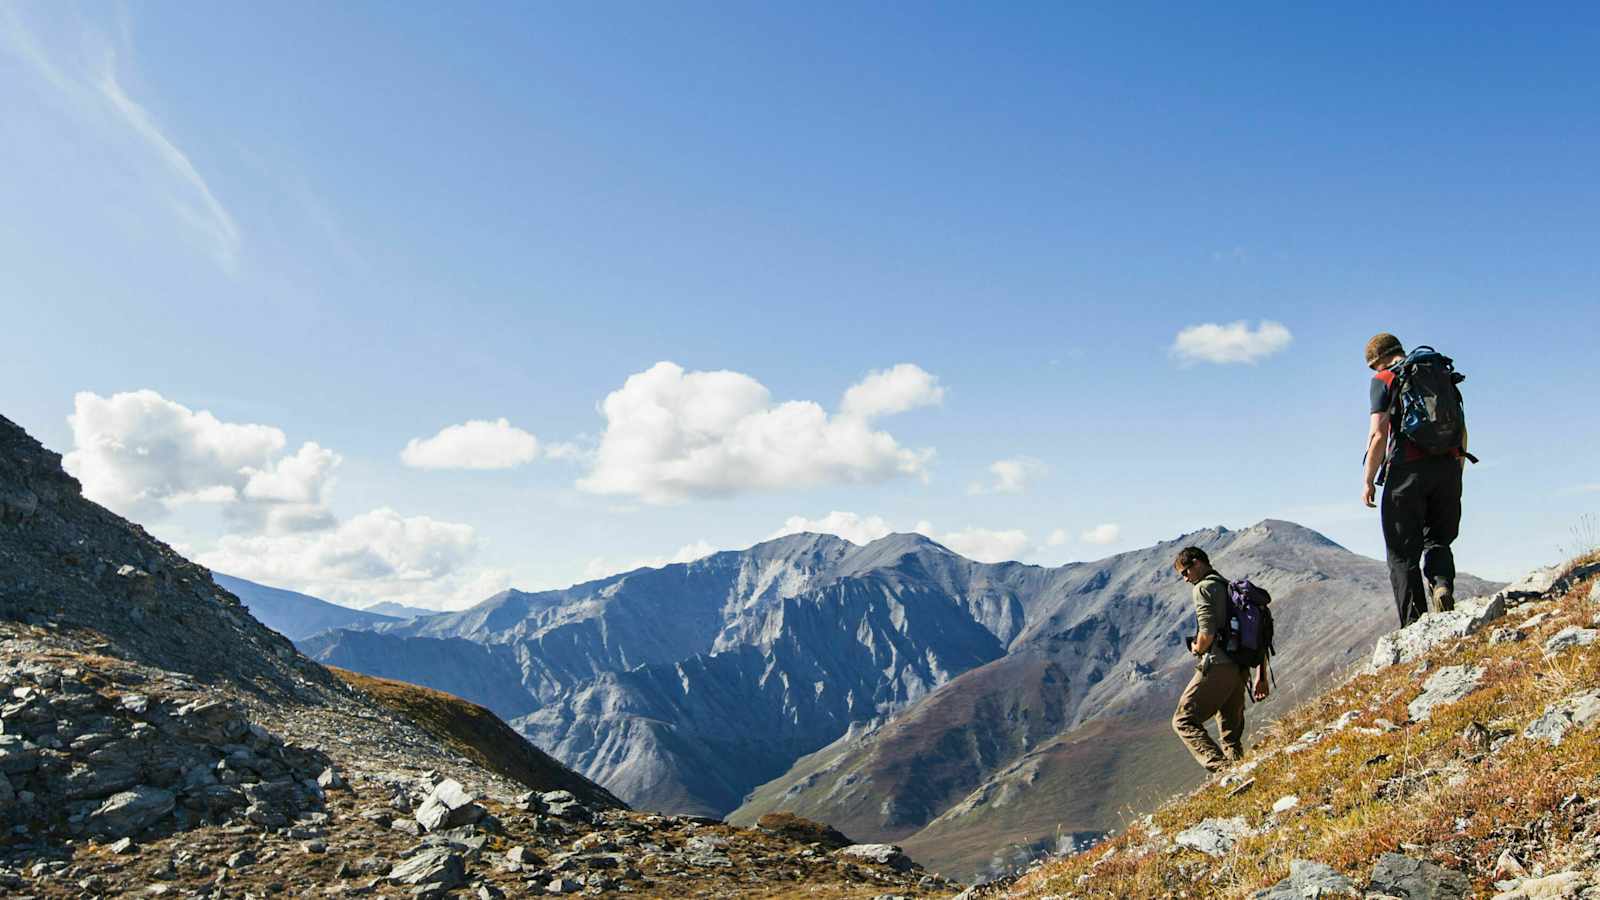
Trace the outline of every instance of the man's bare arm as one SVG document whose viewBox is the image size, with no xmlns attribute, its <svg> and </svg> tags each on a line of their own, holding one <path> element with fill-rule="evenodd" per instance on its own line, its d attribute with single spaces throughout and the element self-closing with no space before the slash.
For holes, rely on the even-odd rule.
<svg viewBox="0 0 1600 900">
<path fill-rule="evenodd" d="M 1371 413 L 1365 461 L 1363 501 L 1366 506 L 1371 507 L 1375 506 L 1375 478 L 1385 459 L 1391 426 L 1390 414 L 1386 412 Z"/>
<path fill-rule="evenodd" d="M 1194 654 L 1201 655 L 1209 650 L 1215 639 L 1213 634 L 1209 632 L 1201 631 L 1197 636 L 1194 642 Z"/>
</svg>

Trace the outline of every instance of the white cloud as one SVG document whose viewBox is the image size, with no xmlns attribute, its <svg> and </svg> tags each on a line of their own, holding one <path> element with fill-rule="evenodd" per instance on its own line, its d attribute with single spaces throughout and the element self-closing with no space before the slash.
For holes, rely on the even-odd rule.
<svg viewBox="0 0 1600 900">
<path fill-rule="evenodd" d="M 833 511 L 822 517 L 813 519 L 800 516 L 790 516 L 782 527 L 769 536 L 768 540 L 786 535 L 800 533 L 815 533 L 835 535 L 858 545 L 864 545 L 890 534 L 894 531 L 881 516 L 864 517 L 852 512 Z"/>
<path fill-rule="evenodd" d="M 327 519 L 326 503 L 340 456 L 309 441 L 291 456 L 280 455 L 286 441 L 282 431 L 268 425 L 225 423 L 206 411 L 195 412 L 148 389 L 102 397 L 89 391 L 77 393 L 69 420 L 75 446 L 64 458 L 65 467 L 82 482 L 85 496 L 131 518 L 150 521 L 188 504 L 224 505 L 233 517 L 291 530 L 303 530 Z"/>
<path fill-rule="evenodd" d="M 1108 545 L 1114 543 L 1120 539 L 1121 535 L 1120 525 L 1113 523 L 1104 523 L 1084 531 L 1080 536 L 1082 540 L 1088 543 L 1099 545 Z"/>
<path fill-rule="evenodd" d="M 1047 545 L 1051 547 L 1058 547 L 1067 544 L 1071 539 L 1069 534 L 1065 529 L 1057 528 L 1051 532 L 1046 541 Z"/>
<path fill-rule="evenodd" d="M 196 561 L 216 570 L 273 586 L 292 589 L 336 602 L 371 602 L 392 598 L 439 608 L 446 603 L 478 602 L 504 586 L 504 573 L 463 571 L 464 565 L 477 549 L 477 538 L 471 526 L 440 521 L 424 516 L 405 517 L 386 507 L 361 514 L 320 533 L 258 534 L 232 534 L 222 537 L 213 550 L 200 554 Z M 499 585 L 476 596 L 462 596 L 481 589 L 490 581 Z"/>
<path fill-rule="evenodd" d="M 872 386 L 857 397 L 852 415 L 829 416 L 819 404 L 808 401 L 773 402 L 766 387 L 747 375 L 731 371 L 689 372 L 668 361 L 628 377 L 623 387 L 609 394 L 601 405 L 607 424 L 590 472 L 576 483 L 581 490 L 598 494 L 631 496 L 650 503 L 672 503 L 692 498 L 828 484 L 878 482 L 897 477 L 926 477 L 933 451 L 905 449 L 887 432 L 872 430 L 868 421 L 928 392 L 905 389 L 901 381 L 916 382 L 917 377 L 878 372 L 856 387 Z"/>
<path fill-rule="evenodd" d="M 1027 533 L 1021 529 L 999 530 L 971 528 L 953 532 L 938 532 L 926 520 L 918 523 L 914 530 L 927 536 L 961 555 L 978 562 L 993 563 L 1018 560 L 1030 550 L 1031 544 Z"/>
<path fill-rule="evenodd" d="M 589 560 L 585 567 L 584 577 L 588 580 L 596 580 L 610 575 L 633 571 L 642 568 L 659 568 L 678 563 L 688 563 L 709 556 L 719 551 L 706 540 L 702 539 L 691 544 L 680 547 L 673 555 L 638 559 L 628 563 L 617 563 L 600 556 Z"/>
<path fill-rule="evenodd" d="M 149 522 L 189 504 L 211 504 L 220 508 L 230 531 L 196 553 L 186 545 L 185 555 L 228 574 L 345 603 L 367 603 L 389 599 L 438 608 L 457 608 L 480 601 L 510 584 L 507 572 L 466 567 L 478 541 L 471 526 L 419 516 L 406 517 L 385 506 L 340 522 L 329 507 L 340 455 L 311 441 L 293 454 L 284 454 L 284 432 L 270 425 L 225 423 L 206 411 L 196 412 L 149 389 L 105 397 L 80 391 L 69 419 L 75 446 L 64 458 L 65 467 L 82 482 L 86 496 L 124 515 Z"/>
<path fill-rule="evenodd" d="M 400 453 L 403 463 L 409 467 L 431 469 L 507 469 L 533 461 L 539 454 L 540 444 L 534 435 L 511 425 L 505 417 L 495 421 L 471 420 L 463 424 L 445 427 L 431 438 L 413 438 Z"/>
<path fill-rule="evenodd" d="M 937 378 L 914 364 L 903 363 L 886 370 L 872 372 L 860 382 L 846 390 L 841 403 L 840 414 L 867 419 L 903 412 L 917 407 L 942 403 L 944 392 Z"/>
<path fill-rule="evenodd" d="M 1184 328 L 1178 334 L 1169 351 L 1185 365 L 1200 363 L 1228 364 L 1237 363 L 1253 364 L 1287 348 L 1293 339 L 1289 329 L 1275 321 L 1261 320 L 1253 331 L 1243 320 L 1226 325 L 1207 323 Z"/>
<path fill-rule="evenodd" d="M 993 476 L 992 483 L 974 482 L 968 485 L 968 493 L 976 495 L 990 493 L 1019 494 L 1024 492 L 1028 481 L 1047 471 L 1047 467 L 1039 461 L 1023 457 L 997 460 L 989 466 L 988 470 Z"/>
</svg>

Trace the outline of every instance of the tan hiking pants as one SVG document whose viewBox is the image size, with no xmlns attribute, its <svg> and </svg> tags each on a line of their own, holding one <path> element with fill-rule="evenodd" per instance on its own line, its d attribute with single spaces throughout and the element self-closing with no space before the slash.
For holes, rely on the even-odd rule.
<svg viewBox="0 0 1600 900">
<path fill-rule="evenodd" d="M 1217 772 L 1243 756 L 1242 740 L 1245 722 L 1246 674 L 1238 665 L 1213 662 L 1196 672 L 1182 694 L 1172 720 L 1172 727 L 1199 763 L 1210 772 Z M 1222 742 L 1221 749 L 1204 726 L 1214 715 L 1219 719 Z"/>
</svg>

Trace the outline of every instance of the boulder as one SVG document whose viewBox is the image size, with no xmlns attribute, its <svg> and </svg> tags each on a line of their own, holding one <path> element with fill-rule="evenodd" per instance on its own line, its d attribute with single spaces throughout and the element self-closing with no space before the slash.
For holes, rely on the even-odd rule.
<svg viewBox="0 0 1600 900">
<path fill-rule="evenodd" d="M 1553 746 L 1559 745 L 1567 732 L 1574 727 L 1583 728 L 1600 718 L 1600 690 L 1593 690 L 1565 698 L 1549 706 L 1542 715 L 1528 726 L 1522 733 L 1525 738 L 1544 741 Z"/>
<path fill-rule="evenodd" d="M 1433 647 L 1446 641 L 1461 638 L 1476 632 L 1505 614 L 1505 600 L 1500 593 L 1490 598 L 1474 598 L 1460 601 L 1453 610 L 1446 612 L 1426 613 L 1410 625 L 1382 636 L 1375 646 L 1370 666 L 1370 671 L 1377 671 L 1392 665 L 1407 662 L 1420 657 Z"/>
<path fill-rule="evenodd" d="M 1360 897 L 1360 893 L 1351 881 L 1326 864 L 1296 859 L 1291 861 L 1289 876 L 1271 887 L 1259 891 L 1252 896 L 1254 900 L 1305 900 L 1309 898 Z"/>
<path fill-rule="evenodd" d="M 1593 644 L 1600 635 L 1600 630 L 1572 626 L 1568 626 L 1547 640 L 1544 646 L 1544 653 L 1549 656 L 1574 646 L 1587 646 Z"/>
<path fill-rule="evenodd" d="M 486 811 L 475 802 L 476 798 L 465 790 L 461 784 L 453 779 L 447 779 L 434 787 L 415 814 L 416 821 L 427 831 L 439 831 L 473 823 L 484 817 Z"/>
<path fill-rule="evenodd" d="M 890 867 L 898 871 L 907 871 L 917 866 L 898 846 L 889 844 L 852 844 L 837 851 L 839 855 L 852 859 Z"/>
<path fill-rule="evenodd" d="M 1408 705 L 1408 711 L 1413 721 L 1423 721 L 1429 718 L 1435 707 L 1460 700 L 1475 690 L 1486 670 L 1480 666 L 1456 665 L 1442 668 L 1431 676 L 1424 684 L 1422 693 Z"/>
<path fill-rule="evenodd" d="M 1541 877 L 1523 879 L 1512 889 L 1495 895 L 1494 900 L 1564 900 L 1581 896 L 1583 889 L 1590 886 L 1590 879 L 1582 873 L 1575 871 L 1565 871 Z"/>
<path fill-rule="evenodd" d="M 1551 590 L 1562 573 L 1559 566 L 1537 567 L 1522 578 L 1499 591 L 1495 596 L 1516 602 L 1540 597 Z"/>
<path fill-rule="evenodd" d="M 1245 819 L 1241 816 L 1226 819 L 1218 818 L 1206 819 L 1197 825 L 1183 831 L 1174 836 L 1174 841 L 1177 845 L 1190 848 L 1214 857 L 1224 855 L 1231 850 L 1235 842 L 1251 833 Z"/>
<path fill-rule="evenodd" d="M 459 886 L 465 882 L 465 869 L 462 857 L 448 846 L 426 848 L 395 866 L 387 876 L 389 881 L 395 883 L 430 887 L 434 889 L 445 890 Z"/>
<path fill-rule="evenodd" d="M 1374 866 L 1368 888 L 1369 892 L 1385 894 L 1410 900 L 1464 900 L 1471 896 L 1471 881 L 1465 874 L 1395 853 L 1385 853 Z"/>
<path fill-rule="evenodd" d="M 140 784 L 130 790 L 114 794 L 89 816 L 85 824 L 88 831 L 104 837 L 118 838 L 134 834 L 172 812 L 176 801 L 175 796 L 171 791 Z"/>
</svg>

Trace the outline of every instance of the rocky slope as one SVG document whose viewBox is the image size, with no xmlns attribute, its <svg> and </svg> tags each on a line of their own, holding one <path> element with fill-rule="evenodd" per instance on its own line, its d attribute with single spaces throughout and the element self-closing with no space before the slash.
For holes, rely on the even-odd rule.
<svg viewBox="0 0 1600 900">
<path fill-rule="evenodd" d="M 738 828 L 703 820 L 630 812 L 603 790 L 539 753 L 482 710 L 436 692 L 333 675 L 258 621 L 207 573 L 129 523 L 84 500 L 55 455 L 0 417 L 0 762 L 0 894 L 33 896 L 178 895 L 208 897 L 331 894 L 440 896 L 465 887 L 486 898 L 534 892 L 679 896 L 691 889 L 779 897 L 801 880 L 822 896 L 941 895 L 951 891 L 893 848 L 820 841 L 821 828 Z"/>
<path fill-rule="evenodd" d="M 1073 570 L 1034 611 L 1005 658 L 962 675 L 888 722 L 805 759 L 782 778 L 759 788 L 729 820 L 745 822 L 775 807 L 792 810 L 875 840 L 895 840 L 947 873 L 966 878 L 1014 865 L 1017 858 L 1120 826 L 1128 814 L 1197 782 L 1204 775 L 1169 731 L 1168 719 L 1193 664 L 1182 643 L 1194 626 L 1190 589 L 1169 568 L 1178 549 L 1191 543 L 1207 550 L 1219 570 L 1231 578 L 1248 577 L 1272 591 L 1278 631 L 1277 690 L 1275 698 L 1248 711 L 1256 728 L 1298 700 L 1321 691 L 1333 677 L 1364 657 L 1378 636 L 1392 626 L 1384 564 L 1351 553 L 1307 528 L 1270 519 L 1245 530 L 1210 529 Z M 1463 576 L 1463 593 L 1482 592 L 1489 584 Z"/>
<path fill-rule="evenodd" d="M 1382 637 L 1355 676 L 1280 718 L 1240 766 L 1203 787 L 1169 802 L 1102 845 L 1044 863 L 1022 878 L 973 890 L 969 896 L 1127 897 L 1132 896 L 1247 897 L 1275 900 L 1316 896 L 1431 898 L 1497 897 L 1501 900 L 1590 896 L 1600 889 L 1600 682 L 1600 552 L 1558 568 L 1537 571 L 1516 585 Z"/>
<path fill-rule="evenodd" d="M 218 585 L 241 600 L 255 619 L 294 642 L 333 628 L 347 627 L 366 628 L 401 621 L 398 617 L 347 608 L 296 592 L 270 587 L 220 573 L 213 573 L 213 578 Z"/>
</svg>

